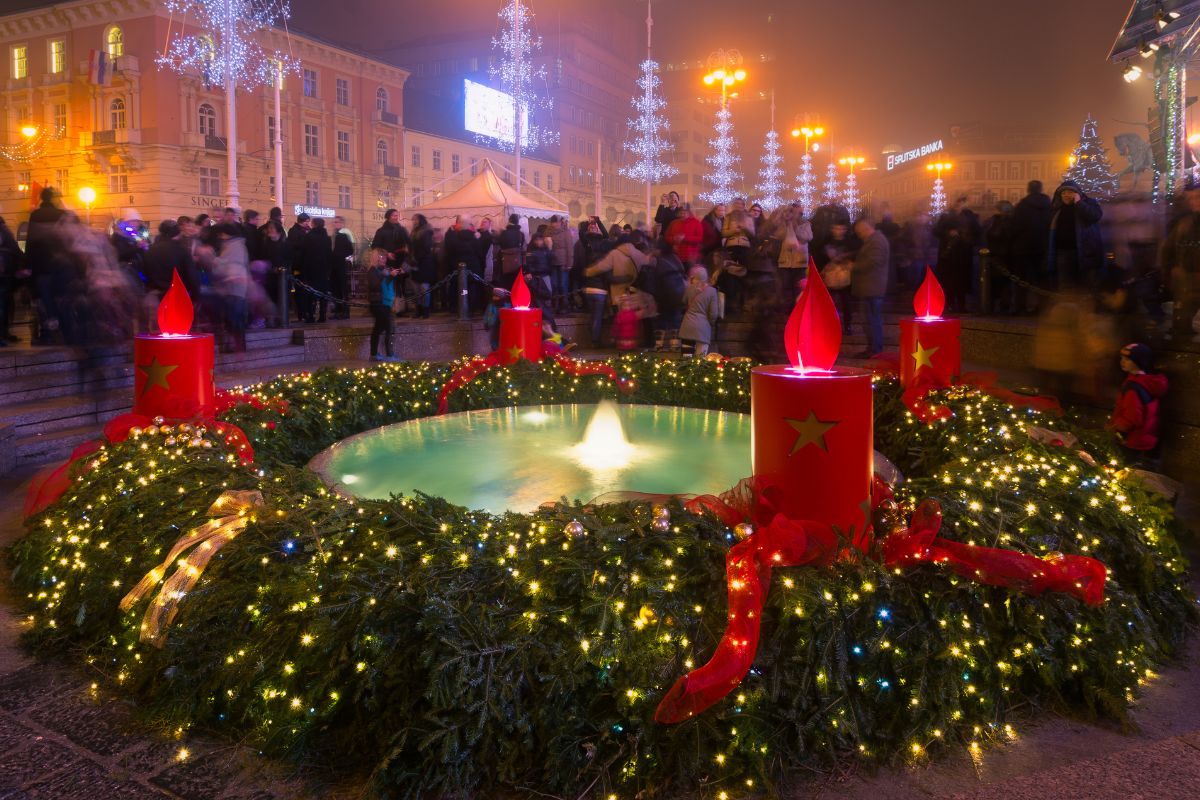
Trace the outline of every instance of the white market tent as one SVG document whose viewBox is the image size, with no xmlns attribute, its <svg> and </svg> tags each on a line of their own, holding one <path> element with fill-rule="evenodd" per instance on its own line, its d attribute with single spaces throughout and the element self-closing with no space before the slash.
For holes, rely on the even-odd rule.
<svg viewBox="0 0 1200 800">
<path fill-rule="evenodd" d="M 480 161 L 478 174 L 460 188 L 446 196 L 431 202 L 405 209 L 403 213 L 405 219 L 415 213 L 424 214 L 433 228 L 444 230 L 453 225 L 457 216 L 472 217 L 477 224 L 483 217 L 491 217 L 495 230 L 503 230 L 511 213 L 521 217 L 523 229 L 527 227 L 529 219 L 547 219 L 554 215 L 566 216 L 569 210 L 544 191 L 545 200 L 534 199 L 523 194 L 499 178 L 488 160 Z"/>
</svg>

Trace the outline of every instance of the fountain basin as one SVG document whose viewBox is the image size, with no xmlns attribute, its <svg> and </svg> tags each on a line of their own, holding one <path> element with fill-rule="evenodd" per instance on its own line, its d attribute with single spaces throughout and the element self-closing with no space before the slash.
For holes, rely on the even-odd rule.
<svg viewBox="0 0 1200 800">
<path fill-rule="evenodd" d="M 604 405 L 566 404 L 489 409 L 413 420 L 368 431 L 338 442 L 312 459 L 308 466 L 340 491 L 364 498 L 380 499 L 420 491 L 472 509 L 526 512 L 560 498 L 587 501 L 609 492 L 626 491 L 665 494 L 721 493 L 750 474 L 750 415 L 664 406 L 628 405 L 610 406 L 611 416 L 598 412 Z M 626 442 L 613 423 L 618 419 Z"/>
</svg>

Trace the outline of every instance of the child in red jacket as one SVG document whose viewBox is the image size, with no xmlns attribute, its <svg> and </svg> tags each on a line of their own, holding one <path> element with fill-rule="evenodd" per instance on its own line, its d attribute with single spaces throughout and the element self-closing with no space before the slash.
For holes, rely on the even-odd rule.
<svg viewBox="0 0 1200 800">
<path fill-rule="evenodd" d="M 1114 412 L 1107 426 L 1116 433 L 1123 448 L 1133 461 L 1144 461 L 1151 451 L 1157 451 L 1159 440 L 1160 402 L 1169 385 L 1165 375 L 1149 372 L 1153 367 L 1153 354 L 1148 345 L 1133 342 L 1120 350 L 1120 366 L 1127 375 L 1121 386 Z"/>
</svg>

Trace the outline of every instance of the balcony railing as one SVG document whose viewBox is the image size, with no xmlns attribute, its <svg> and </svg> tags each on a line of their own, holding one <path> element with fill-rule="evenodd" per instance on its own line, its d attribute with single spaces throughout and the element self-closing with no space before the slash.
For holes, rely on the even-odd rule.
<svg viewBox="0 0 1200 800">
<path fill-rule="evenodd" d="M 227 145 L 225 138 L 209 134 L 206 134 L 204 138 L 204 147 L 209 150 L 226 151 Z"/>
<path fill-rule="evenodd" d="M 392 165 L 382 164 L 379 165 L 381 173 L 384 177 L 393 178 L 400 178 L 400 167 L 397 165 Z"/>
<path fill-rule="evenodd" d="M 399 118 L 398 114 L 389 111 L 376 109 L 373 113 L 373 121 L 375 122 L 399 126 Z"/>
<path fill-rule="evenodd" d="M 93 132 L 92 141 L 93 145 L 112 145 L 116 144 L 116 130 L 106 130 L 102 131 L 97 131 Z"/>
</svg>

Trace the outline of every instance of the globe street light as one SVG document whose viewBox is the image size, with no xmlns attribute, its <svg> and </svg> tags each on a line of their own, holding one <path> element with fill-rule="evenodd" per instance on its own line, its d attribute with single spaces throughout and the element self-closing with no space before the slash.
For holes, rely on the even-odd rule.
<svg viewBox="0 0 1200 800">
<path fill-rule="evenodd" d="M 703 82 L 708 86 L 720 85 L 722 95 L 722 109 L 726 104 L 729 90 L 736 84 L 746 80 L 747 72 L 742 66 L 742 56 L 737 49 L 725 50 L 721 49 L 710 54 L 708 58 L 709 73 L 703 76 Z"/>
<path fill-rule="evenodd" d="M 95 190 L 89 186 L 85 186 L 80 188 L 77 194 L 80 201 L 85 205 L 86 213 L 86 222 L 90 227 L 90 213 L 92 204 L 95 202 L 97 195 Z"/>
<path fill-rule="evenodd" d="M 38 127 L 31 124 L 25 124 L 19 129 L 22 136 L 28 139 L 31 139 L 37 135 L 38 131 Z"/>
</svg>

